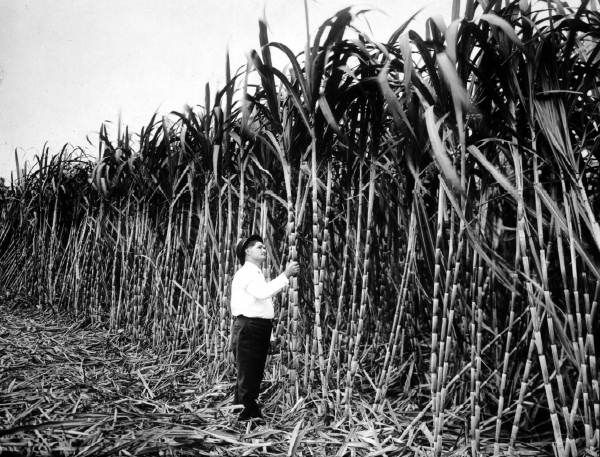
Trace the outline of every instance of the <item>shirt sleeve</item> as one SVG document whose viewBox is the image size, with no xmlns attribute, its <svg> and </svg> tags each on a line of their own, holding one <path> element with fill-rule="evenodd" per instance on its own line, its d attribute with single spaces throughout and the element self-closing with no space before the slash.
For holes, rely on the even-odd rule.
<svg viewBox="0 0 600 457">
<path fill-rule="evenodd" d="M 264 278 L 261 273 L 253 276 L 246 286 L 246 292 L 255 298 L 261 300 L 269 298 L 276 294 L 289 284 L 289 281 L 286 275 L 282 273 L 274 279 L 268 282 Z"/>
</svg>

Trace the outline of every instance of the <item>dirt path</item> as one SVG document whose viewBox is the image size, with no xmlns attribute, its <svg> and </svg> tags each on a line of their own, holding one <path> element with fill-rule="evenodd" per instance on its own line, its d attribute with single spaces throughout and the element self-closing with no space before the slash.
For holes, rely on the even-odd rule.
<svg viewBox="0 0 600 457">
<path fill-rule="evenodd" d="M 100 326 L 83 325 L 61 316 L 41 312 L 14 299 L 10 305 L 0 303 L 0 455 L 76 455 L 80 456 L 123 455 L 228 455 L 286 453 L 293 427 L 261 427 L 253 430 L 235 421 L 235 411 L 231 411 L 231 383 L 198 371 L 198 356 L 183 354 L 177 360 L 164 360 L 151 351 L 138 348 L 121 334 L 110 333 Z"/>
</svg>

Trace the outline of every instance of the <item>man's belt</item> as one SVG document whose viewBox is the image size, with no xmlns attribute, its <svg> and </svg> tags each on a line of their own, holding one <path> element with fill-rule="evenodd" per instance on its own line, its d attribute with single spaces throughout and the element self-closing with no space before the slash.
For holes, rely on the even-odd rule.
<svg viewBox="0 0 600 457">
<path fill-rule="evenodd" d="M 269 319 L 257 317 L 250 317 L 243 315 L 242 315 L 235 316 L 236 319 L 254 322 L 261 323 L 272 323 L 272 319 Z"/>
</svg>

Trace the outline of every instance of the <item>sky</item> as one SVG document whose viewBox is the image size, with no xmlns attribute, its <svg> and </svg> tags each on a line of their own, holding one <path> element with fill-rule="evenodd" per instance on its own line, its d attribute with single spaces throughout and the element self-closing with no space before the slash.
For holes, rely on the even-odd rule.
<svg viewBox="0 0 600 457">
<path fill-rule="evenodd" d="M 258 19 L 265 14 L 269 27 L 269 39 L 284 43 L 297 53 L 303 49 L 306 35 L 303 0 L 69 0 L 0 0 L 0 151 L 0 177 L 8 178 L 15 169 L 15 148 L 22 166 L 27 161 L 29 165 L 47 142 L 52 154 L 58 152 L 65 143 L 82 147 L 92 155 L 96 155 L 98 130 L 102 122 L 108 121 L 115 125 L 120 117 L 136 133 L 148 122 L 154 112 L 165 114 L 173 110 L 179 111 L 187 104 L 193 106 L 203 104 L 205 83 L 210 83 L 212 88 L 221 87 L 224 81 L 225 53 L 229 49 L 233 71 L 245 62 L 247 53 L 258 46 Z M 440 13 L 448 24 L 452 0 L 375 0 L 359 3 L 346 0 L 308 0 L 311 33 L 327 18 L 347 6 L 373 10 L 355 24 L 376 40 L 383 41 L 403 22 L 420 8 L 424 8 L 412 28 L 424 33 L 425 18 Z"/>
</svg>

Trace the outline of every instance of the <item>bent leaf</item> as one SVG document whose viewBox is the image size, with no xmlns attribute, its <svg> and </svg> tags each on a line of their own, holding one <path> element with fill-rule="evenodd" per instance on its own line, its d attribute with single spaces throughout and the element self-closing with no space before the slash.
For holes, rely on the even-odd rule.
<svg viewBox="0 0 600 457">
<path fill-rule="evenodd" d="M 445 51 L 437 54 L 437 61 L 445 81 L 450 88 L 452 95 L 455 104 L 459 104 L 467 109 L 471 109 L 471 104 L 464 85 L 459 76 L 454 65 Z"/>
<path fill-rule="evenodd" d="M 503 188 L 516 200 L 518 199 L 517 191 L 516 190 L 505 176 L 490 162 L 487 159 L 479 149 L 476 146 L 472 145 L 467 148 L 467 149 L 494 178 L 499 185 Z"/>
<path fill-rule="evenodd" d="M 523 44 L 517 35 L 513 27 L 504 19 L 495 14 L 481 14 L 480 19 L 485 21 L 492 25 L 499 27 L 514 43 L 521 47 Z"/>
<path fill-rule="evenodd" d="M 448 156 L 438 132 L 438 128 L 433 111 L 433 107 L 430 106 L 425 112 L 425 117 L 427 129 L 431 145 L 432 156 L 433 156 L 437 163 L 440 171 L 444 177 L 450 184 L 453 188 L 464 194 L 465 192 L 461 185 L 459 177 Z"/>
</svg>

